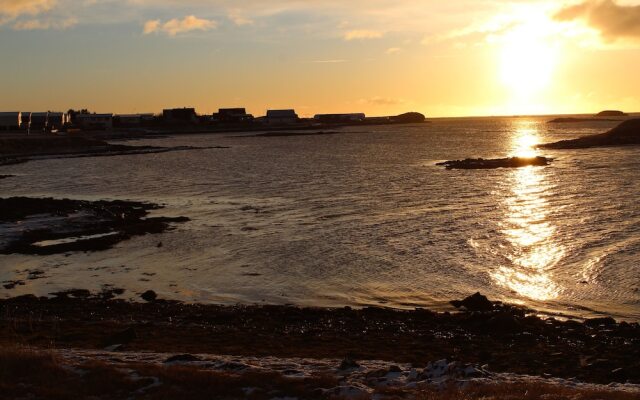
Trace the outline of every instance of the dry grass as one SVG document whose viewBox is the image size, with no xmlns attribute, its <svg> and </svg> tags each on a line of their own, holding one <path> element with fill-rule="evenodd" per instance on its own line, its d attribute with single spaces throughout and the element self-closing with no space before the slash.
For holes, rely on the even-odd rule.
<svg viewBox="0 0 640 400">
<path fill-rule="evenodd" d="M 246 373 L 209 371 L 187 366 L 166 366 L 154 364 L 135 364 L 119 365 L 93 361 L 76 365 L 57 357 L 51 352 L 16 347 L 0 348 L 0 399 L 147 399 L 151 400 L 180 399 L 244 399 L 259 400 L 277 397 L 293 397 L 301 399 L 316 399 L 325 398 L 322 390 L 338 386 L 339 380 L 331 375 L 320 375 L 304 378 L 290 378 L 274 372 L 251 371 Z M 391 388 L 379 389 L 376 393 L 390 399 L 455 400 L 633 400 L 640 399 L 640 395 L 602 390 L 588 390 L 533 383 L 529 384 L 504 384 L 478 385 L 461 390 L 454 388 L 447 390 L 439 390 L 429 387 L 414 389 Z"/>
<path fill-rule="evenodd" d="M 640 395 L 618 391 L 582 389 L 573 388 L 548 384 L 532 383 L 514 383 L 512 384 L 490 384 L 476 385 L 463 390 L 454 388 L 442 391 L 437 391 L 433 389 L 423 389 L 416 393 L 415 398 L 419 400 L 538 400 L 542 399 L 547 400 L 636 400 L 640 399 Z"/>
</svg>

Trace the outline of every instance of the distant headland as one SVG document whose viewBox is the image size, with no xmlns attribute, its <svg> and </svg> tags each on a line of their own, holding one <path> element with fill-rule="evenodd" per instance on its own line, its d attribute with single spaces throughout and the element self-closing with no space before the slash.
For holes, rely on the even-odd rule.
<svg viewBox="0 0 640 400">
<path fill-rule="evenodd" d="M 576 149 L 598 147 L 623 146 L 628 145 L 640 145 L 640 119 L 631 119 L 621 123 L 621 124 L 607 132 L 600 134 L 586 136 L 571 140 L 565 140 L 557 142 L 540 145 L 539 148 L 550 149 Z"/>
<path fill-rule="evenodd" d="M 576 117 L 562 117 L 558 118 L 548 121 L 550 123 L 570 123 L 593 122 L 601 122 L 620 121 L 620 118 L 628 117 L 628 114 L 621 111 L 615 110 L 606 110 L 600 112 L 596 114 L 592 117 L 584 117 L 580 118 Z"/>
</svg>

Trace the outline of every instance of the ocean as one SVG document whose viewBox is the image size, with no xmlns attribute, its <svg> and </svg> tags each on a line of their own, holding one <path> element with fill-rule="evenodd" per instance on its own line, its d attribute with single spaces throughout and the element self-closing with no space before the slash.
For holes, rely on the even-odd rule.
<svg viewBox="0 0 640 400">
<path fill-rule="evenodd" d="M 153 215 L 186 216 L 192 220 L 162 234 L 136 237 L 106 251 L 42 256 L 0 255 L 0 281 L 24 280 L 26 285 L 0 291 L 2 298 L 29 293 L 43 295 L 72 287 L 97 291 L 106 285 L 126 289 L 124 298 L 137 298 L 139 293 L 152 288 L 162 298 L 194 302 L 280 304 L 327 307 L 354 306 L 449 309 L 448 301 L 480 291 L 491 299 L 526 305 L 547 314 L 584 317 L 606 315 L 631 321 L 640 321 L 640 147 L 628 147 L 572 150 L 535 150 L 536 144 L 603 132 L 616 125 L 615 121 L 549 124 L 550 117 L 436 119 L 420 125 L 341 127 L 338 135 L 253 137 L 246 133 L 186 135 L 131 141 L 135 145 L 183 146 L 229 146 L 224 148 L 125 156 L 42 160 L 0 168 L 0 173 L 17 175 L 0 181 L 1 196 L 48 196 L 78 199 L 123 199 L 156 202 L 166 206 Z M 485 170 L 448 170 L 434 165 L 440 161 L 472 157 L 494 157 L 542 155 L 555 158 L 551 166 Z M 44 273 L 41 279 L 25 279 L 33 269 Z"/>
</svg>

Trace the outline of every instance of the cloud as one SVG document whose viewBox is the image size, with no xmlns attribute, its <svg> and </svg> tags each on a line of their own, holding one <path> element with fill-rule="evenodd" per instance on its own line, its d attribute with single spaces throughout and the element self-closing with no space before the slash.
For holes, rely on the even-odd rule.
<svg viewBox="0 0 640 400">
<path fill-rule="evenodd" d="M 401 99 L 387 98 L 378 96 L 368 99 L 363 99 L 359 102 L 361 103 L 375 105 L 379 106 L 383 106 L 400 105 L 405 103 L 405 101 Z"/>
<path fill-rule="evenodd" d="M 397 47 L 391 47 L 393 48 L 388 48 L 385 52 L 386 54 L 391 55 L 400 53 L 402 50 L 401 48 Z"/>
<path fill-rule="evenodd" d="M 0 0 L 0 24 L 2 24 L 13 20 L 22 15 L 34 15 L 48 11 L 55 7 L 57 3 L 57 0 Z"/>
<path fill-rule="evenodd" d="M 74 18 L 68 18 L 63 20 L 58 21 L 49 19 L 49 20 L 36 19 L 24 20 L 16 22 L 13 26 L 13 29 L 18 30 L 44 30 L 53 29 L 62 30 L 70 28 L 76 25 L 78 21 Z"/>
<path fill-rule="evenodd" d="M 312 63 L 325 64 L 330 64 L 343 63 L 347 61 L 348 60 L 340 59 L 331 59 L 327 60 L 316 60 L 312 61 Z"/>
<path fill-rule="evenodd" d="M 373 30 L 352 30 L 345 33 L 343 38 L 348 41 L 354 40 L 371 39 L 375 39 L 383 37 L 383 32 Z"/>
<path fill-rule="evenodd" d="M 556 21 L 569 22 L 579 20 L 586 22 L 589 26 L 599 31 L 602 37 L 608 41 L 614 41 L 621 38 L 629 38 L 640 39 L 640 5 L 620 5 L 612 0 L 588 0 L 578 4 L 566 7 L 557 12 L 554 17 Z"/>
<path fill-rule="evenodd" d="M 143 33 L 146 34 L 150 34 L 158 31 L 161 27 L 161 21 L 159 20 L 148 20 L 144 25 Z"/>
<path fill-rule="evenodd" d="M 231 9 L 233 10 L 229 10 L 228 15 L 229 20 L 231 20 L 235 25 L 240 26 L 251 25 L 255 22 L 253 20 L 243 15 L 241 11 L 237 9 Z"/>
<path fill-rule="evenodd" d="M 217 22 L 213 20 L 203 19 L 190 15 L 180 20 L 175 18 L 163 23 L 159 20 L 149 20 L 144 25 L 143 33 L 147 35 L 149 34 L 161 32 L 165 33 L 170 36 L 175 36 L 179 34 L 194 31 L 208 31 L 217 28 Z"/>
</svg>

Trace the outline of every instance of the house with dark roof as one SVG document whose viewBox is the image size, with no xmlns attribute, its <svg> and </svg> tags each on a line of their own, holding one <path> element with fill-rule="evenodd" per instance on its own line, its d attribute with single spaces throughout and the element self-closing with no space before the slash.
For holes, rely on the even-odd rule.
<svg viewBox="0 0 640 400">
<path fill-rule="evenodd" d="M 294 109 L 285 109 L 281 110 L 268 110 L 266 115 L 265 122 L 270 125 L 290 125 L 295 124 L 299 122 L 299 118 Z"/>
</svg>

